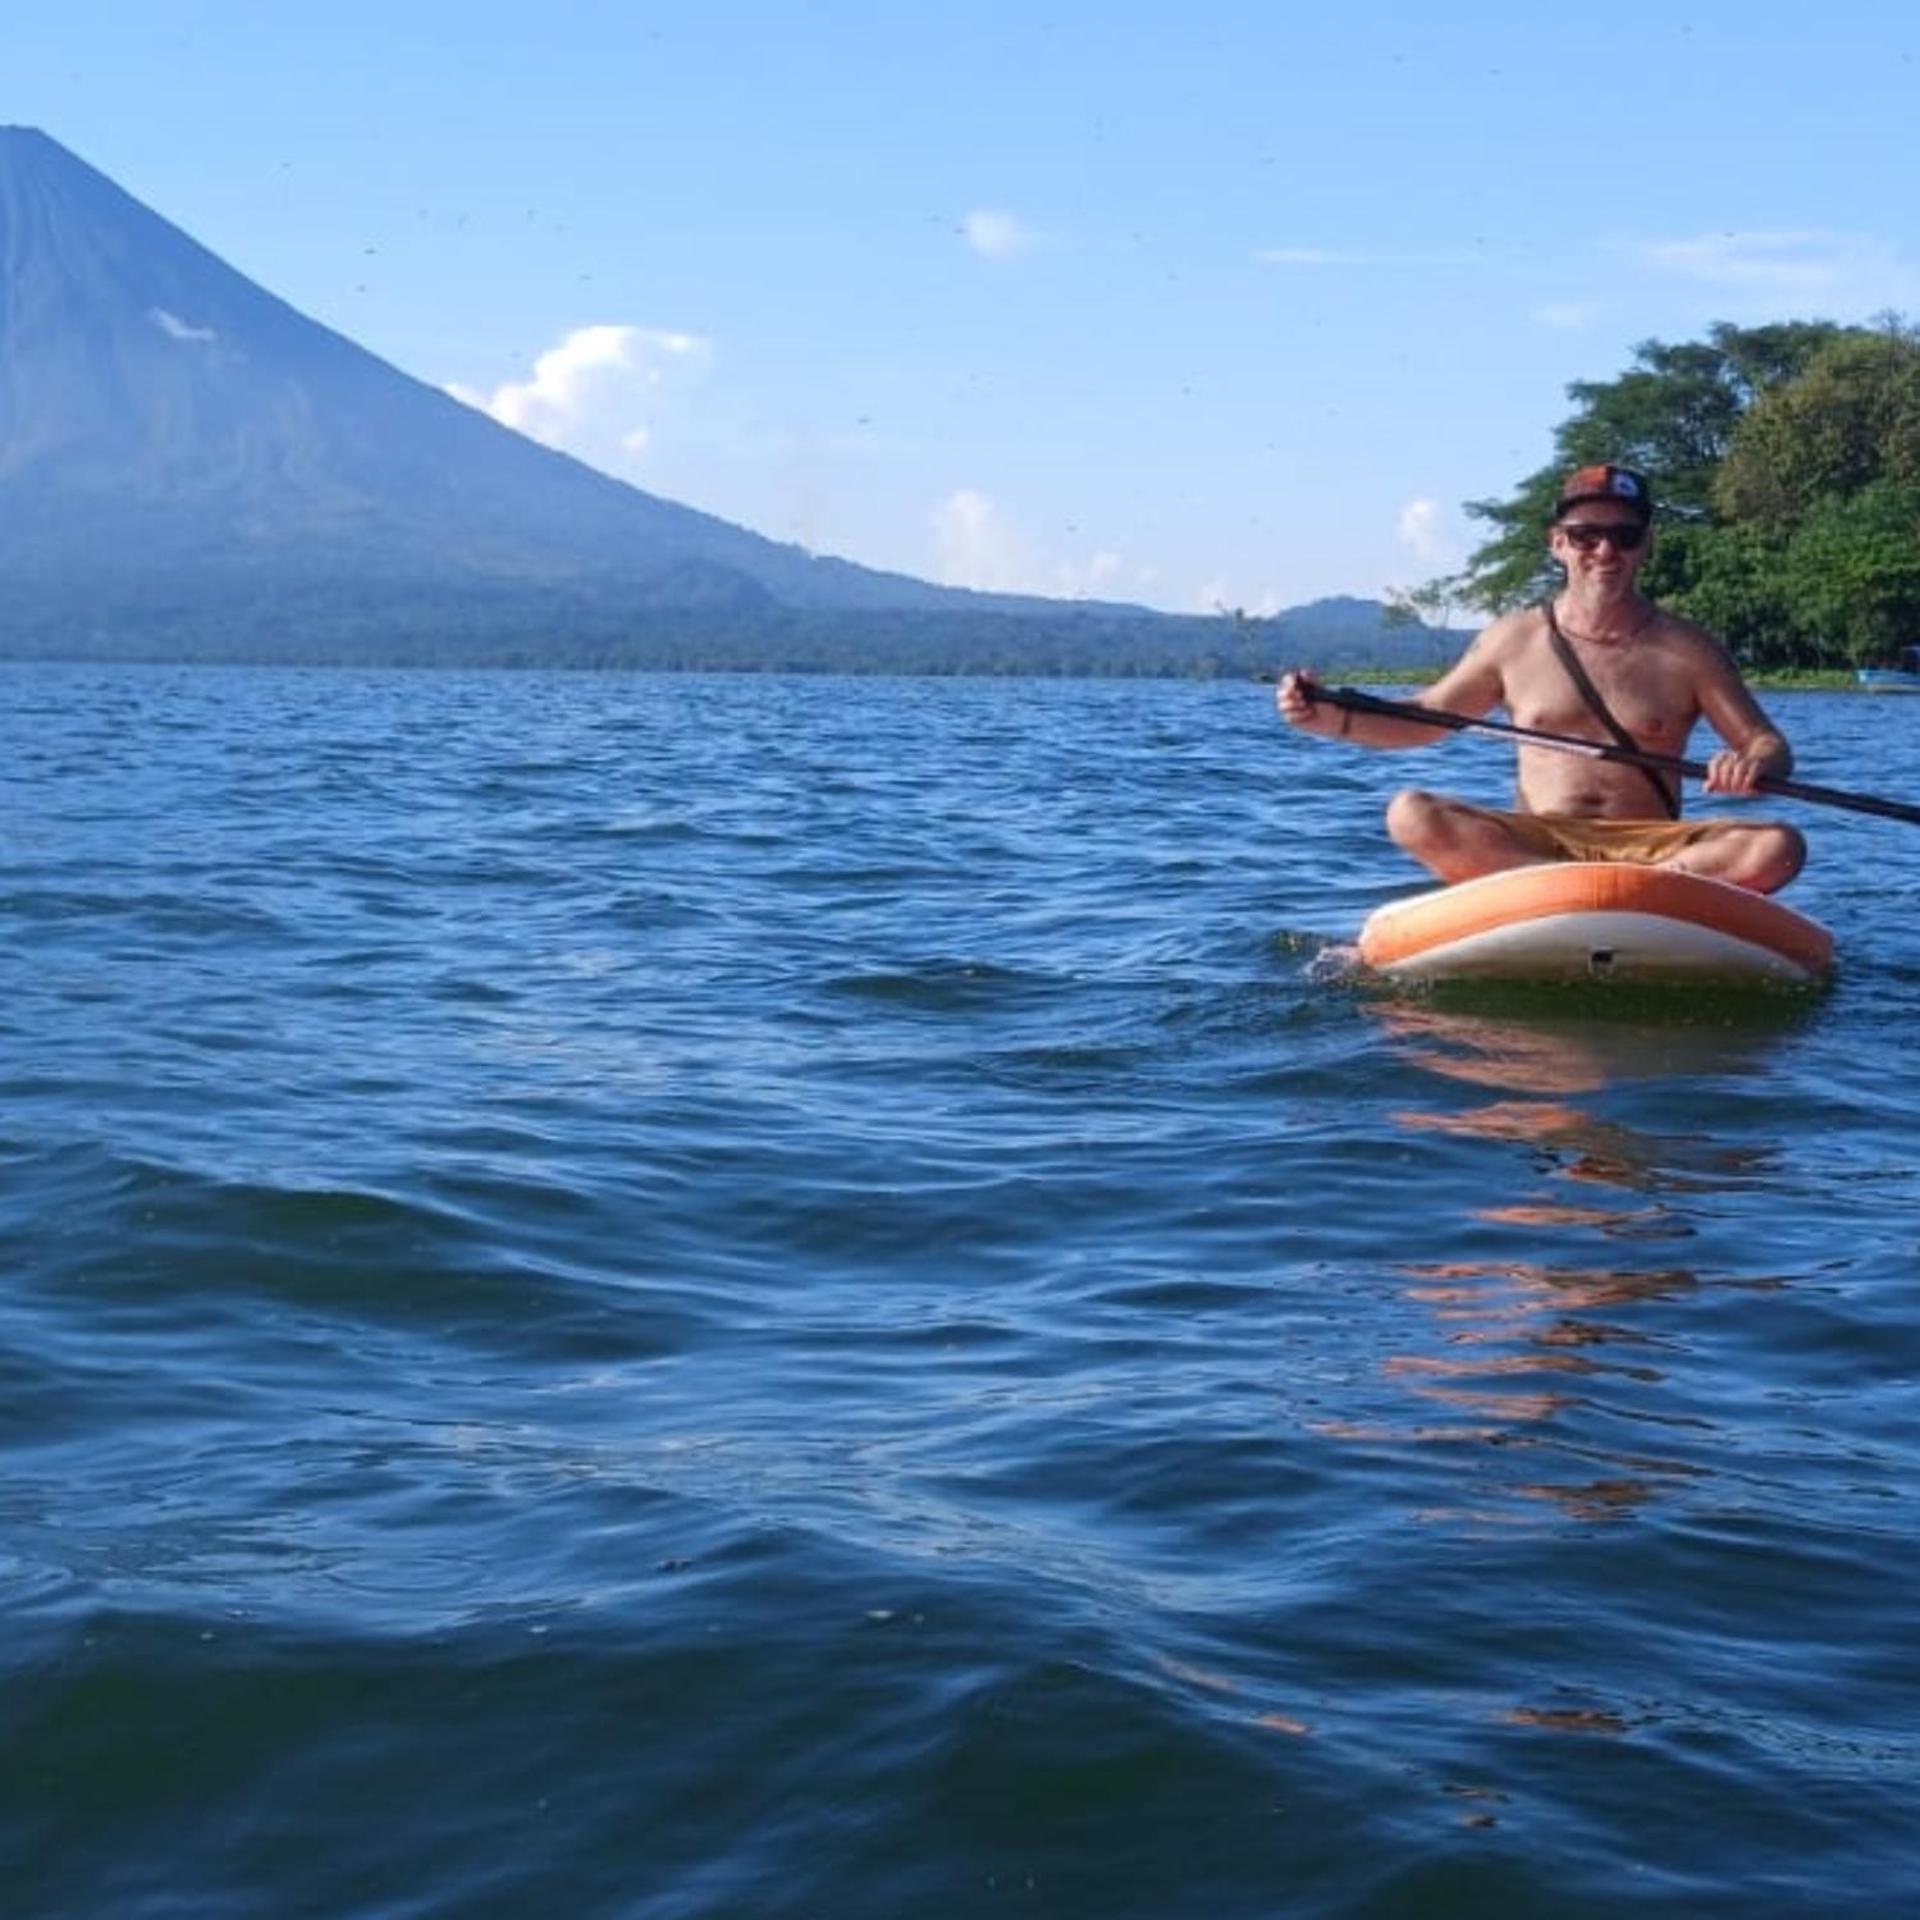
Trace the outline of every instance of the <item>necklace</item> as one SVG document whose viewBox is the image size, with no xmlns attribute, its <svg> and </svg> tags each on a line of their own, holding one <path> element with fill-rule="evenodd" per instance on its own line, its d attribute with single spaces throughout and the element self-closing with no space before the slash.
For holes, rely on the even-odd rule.
<svg viewBox="0 0 1920 1920">
<path fill-rule="evenodd" d="M 1570 637 L 1586 644 L 1607 647 L 1624 645 L 1636 638 L 1653 620 L 1657 609 L 1650 603 L 1645 603 L 1639 618 L 1625 632 L 1617 634 L 1587 633 L 1579 631 L 1562 619 L 1560 623 L 1562 631 Z"/>
</svg>

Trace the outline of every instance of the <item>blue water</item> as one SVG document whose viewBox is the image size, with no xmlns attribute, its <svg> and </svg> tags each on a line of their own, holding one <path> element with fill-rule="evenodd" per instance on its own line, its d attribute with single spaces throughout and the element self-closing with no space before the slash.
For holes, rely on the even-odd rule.
<svg viewBox="0 0 1920 1920">
<path fill-rule="evenodd" d="M 1278 1916 L 1889 1915 L 1920 1900 L 1916 1255 L 1920 830 L 1804 809 L 1815 858 L 1791 898 L 1835 929 L 1843 968 L 1825 998 L 1735 1005 L 1435 1004 L 1372 992 L 1327 951 L 1416 877 L 1382 841 L 1379 803 L 1406 776 L 1499 799 L 1504 751 L 1464 740 L 1412 761 L 1284 735 L 1260 687 L 68 669 L 0 668 L 0 1879 L 7 1912 L 43 1916 Z M 1916 798 L 1908 708 L 1811 694 L 1774 699 L 1811 780 Z"/>
</svg>

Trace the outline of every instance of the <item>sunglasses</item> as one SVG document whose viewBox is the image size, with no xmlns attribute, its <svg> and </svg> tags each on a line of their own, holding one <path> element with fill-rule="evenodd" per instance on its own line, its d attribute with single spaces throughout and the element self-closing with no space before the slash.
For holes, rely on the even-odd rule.
<svg viewBox="0 0 1920 1920">
<path fill-rule="evenodd" d="M 1590 523 L 1570 522 L 1561 524 L 1559 530 L 1575 548 L 1583 552 L 1595 551 L 1603 542 L 1610 542 L 1615 550 L 1623 553 L 1638 550 L 1644 543 L 1649 529 L 1639 524 L 1617 525 L 1598 525 Z"/>
</svg>

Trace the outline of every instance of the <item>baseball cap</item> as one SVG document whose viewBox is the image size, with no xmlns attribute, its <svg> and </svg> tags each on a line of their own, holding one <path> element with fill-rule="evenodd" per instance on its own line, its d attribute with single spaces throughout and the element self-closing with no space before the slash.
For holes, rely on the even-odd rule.
<svg viewBox="0 0 1920 1920">
<path fill-rule="evenodd" d="M 1568 474 L 1562 483 L 1553 517 L 1556 522 L 1572 507 L 1585 502 L 1604 501 L 1631 508 L 1644 524 L 1652 519 L 1652 500 L 1646 476 L 1628 468 L 1607 464 L 1584 466 Z"/>
</svg>

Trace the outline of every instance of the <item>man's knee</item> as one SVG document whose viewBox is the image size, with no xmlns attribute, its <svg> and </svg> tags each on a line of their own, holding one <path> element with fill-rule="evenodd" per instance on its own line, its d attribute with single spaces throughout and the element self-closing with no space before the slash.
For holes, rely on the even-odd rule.
<svg viewBox="0 0 1920 1920">
<path fill-rule="evenodd" d="M 1781 823 L 1731 829 L 1730 850 L 1733 856 L 1727 877 L 1749 889 L 1769 894 L 1786 885 L 1798 874 L 1806 858 L 1806 843 L 1799 830 Z"/>
<path fill-rule="evenodd" d="M 1430 842 L 1438 828 L 1445 803 L 1441 798 L 1425 790 L 1407 789 L 1396 793 L 1388 804 L 1385 821 L 1390 836 L 1396 845 L 1407 850 Z"/>
<path fill-rule="evenodd" d="M 1679 856 L 1670 864 L 1758 892 L 1771 894 L 1797 876 L 1806 858 L 1806 841 L 1796 828 L 1779 824 L 1750 826 L 1728 824 Z"/>
<path fill-rule="evenodd" d="M 1804 837 L 1797 829 L 1786 825 L 1771 825 L 1755 830 L 1755 861 L 1767 891 L 1772 891 L 1786 884 L 1798 875 L 1805 863 L 1807 849 Z"/>
</svg>

